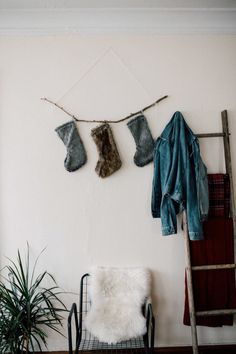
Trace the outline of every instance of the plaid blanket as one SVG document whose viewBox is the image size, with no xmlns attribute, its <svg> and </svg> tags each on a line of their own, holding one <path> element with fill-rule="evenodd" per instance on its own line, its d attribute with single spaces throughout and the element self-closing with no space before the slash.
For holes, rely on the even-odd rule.
<svg viewBox="0 0 236 354">
<path fill-rule="evenodd" d="M 230 188 L 229 175 L 227 174 L 208 174 L 209 194 L 209 215 L 208 213 L 209 218 L 229 217 L 230 207 Z"/>
</svg>

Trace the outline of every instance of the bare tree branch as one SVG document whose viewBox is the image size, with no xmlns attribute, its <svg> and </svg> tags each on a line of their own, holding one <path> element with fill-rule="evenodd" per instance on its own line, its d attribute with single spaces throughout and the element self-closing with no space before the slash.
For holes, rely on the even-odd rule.
<svg viewBox="0 0 236 354">
<path fill-rule="evenodd" d="M 165 95 L 157 100 L 153 103 L 137 111 L 138 112 L 131 113 L 127 116 L 121 119 L 117 120 L 90 120 L 80 119 L 73 114 L 68 111 L 63 107 L 59 105 L 51 100 L 45 97 L 44 97 L 40 99 L 46 101 L 51 104 L 52 104 L 74 119 L 76 122 L 97 123 L 119 123 L 131 118 L 131 117 L 136 116 L 136 115 L 145 111 L 159 103 L 161 101 L 167 98 L 169 96 Z"/>
</svg>

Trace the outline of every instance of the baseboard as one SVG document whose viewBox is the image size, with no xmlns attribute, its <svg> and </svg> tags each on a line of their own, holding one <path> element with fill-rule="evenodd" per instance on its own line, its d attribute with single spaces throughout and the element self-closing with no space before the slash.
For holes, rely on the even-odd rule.
<svg viewBox="0 0 236 354">
<path fill-rule="evenodd" d="M 199 346 L 199 354 L 236 354 L 236 345 L 209 345 L 207 346 Z M 173 354 L 177 353 L 182 354 L 192 354 L 192 347 L 188 346 L 183 346 L 185 347 L 169 347 L 155 348 L 154 352 L 157 354 Z M 65 351 L 62 351 L 58 352 L 44 352 L 44 354 L 67 354 L 69 353 Z M 90 351 L 89 354 L 96 354 L 96 351 Z M 83 352 L 84 354 L 87 352 Z"/>
<path fill-rule="evenodd" d="M 199 346 L 199 354 L 236 354 L 236 345 L 208 345 L 206 346 Z M 158 354 L 173 354 L 177 353 L 182 354 L 193 354 L 192 347 L 188 346 L 183 346 L 185 347 L 171 347 L 159 348 L 155 348 L 155 353 Z"/>
</svg>

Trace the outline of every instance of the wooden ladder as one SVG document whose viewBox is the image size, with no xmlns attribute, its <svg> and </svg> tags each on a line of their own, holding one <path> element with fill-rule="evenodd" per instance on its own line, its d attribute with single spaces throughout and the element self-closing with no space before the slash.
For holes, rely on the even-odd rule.
<svg viewBox="0 0 236 354">
<path fill-rule="evenodd" d="M 192 341 L 193 354 L 199 354 L 196 323 L 196 317 L 201 316 L 208 316 L 223 315 L 236 314 L 236 309 L 220 309 L 208 311 L 195 311 L 194 300 L 193 286 L 192 277 L 192 271 L 208 270 L 217 269 L 228 269 L 236 267 L 236 260 L 234 264 L 209 265 L 197 266 L 192 266 L 191 263 L 190 244 L 188 232 L 188 228 L 186 214 L 184 211 L 183 216 L 183 224 L 185 245 L 186 261 L 187 288 L 188 294 L 189 308 L 191 329 Z M 221 112 L 222 124 L 222 133 L 197 134 L 198 138 L 203 138 L 222 137 L 224 142 L 224 148 L 225 162 L 226 172 L 229 176 L 230 184 L 230 215 L 233 221 L 234 249 L 236 250 L 235 244 L 236 242 L 236 221 L 235 206 L 234 195 L 233 180 L 231 158 L 230 145 L 228 124 L 228 120 L 227 111 L 225 110 Z"/>
</svg>

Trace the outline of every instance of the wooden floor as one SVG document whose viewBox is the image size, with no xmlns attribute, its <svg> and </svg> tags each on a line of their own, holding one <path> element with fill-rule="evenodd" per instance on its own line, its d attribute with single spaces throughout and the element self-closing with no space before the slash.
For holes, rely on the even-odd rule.
<svg viewBox="0 0 236 354">
<path fill-rule="evenodd" d="M 199 349 L 199 354 L 236 354 L 236 345 L 220 345 L 216 346 L 200 346 Z M 175 353 L 182 354 L 192 354 L 192 348 L 190 347 L 167 347 L 165 348 L 155 348 L 154 352 L 156 353 L 154 354 L 177 354 Z M 68 352 L 64 351 L 60 351 L 62 352 L 44 352 L 44 354 L 68 354 Z M 101 352 L 91 351 L 89 352 L 83 352 L 83 354 L 97 354 L 97 353 L 101 354 Z M 122 354 L 126 352 L 122 351 Z M 127 354 L 131 353 L 127 351 Z"/>
</svg>

